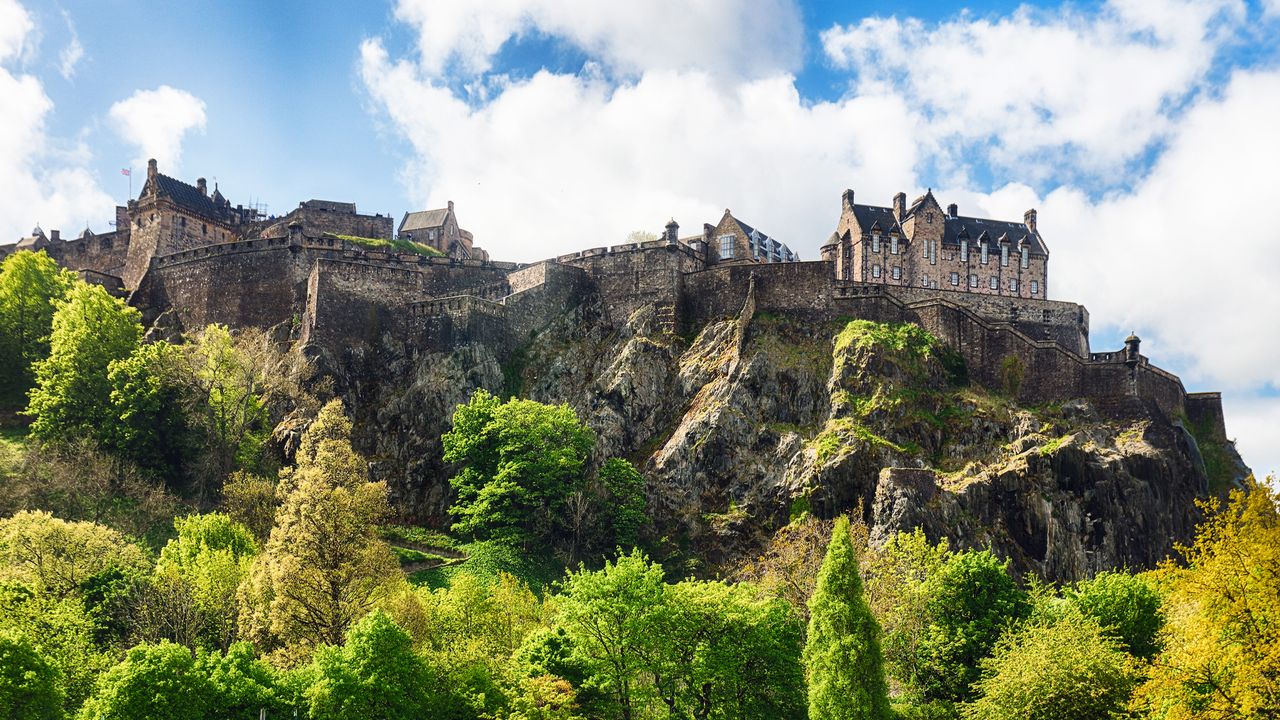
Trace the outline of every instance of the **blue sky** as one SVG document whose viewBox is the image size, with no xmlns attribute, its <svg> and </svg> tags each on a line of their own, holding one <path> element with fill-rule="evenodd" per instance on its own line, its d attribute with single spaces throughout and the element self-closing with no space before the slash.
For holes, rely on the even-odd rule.
<svg viewBox="0 0 1280 720">
<path fill-rule="evenodd" d="M 899 2 L 890 4 L 787 0 L 602 3 L 586 0 L 400 1 L 385 3 L 160 3 L 0 0 L 0 232 L 14 238 L 38 222 L 47 228 L 103 230 L 129 186 L 118 170 L 157 155 L 165 172 L 190 180 L 205 175 L 233 201 L 284 212 L 309 197 L 353 201 L 364 211 L 394 214 L 457 200 L 462 221 L 496 257 L 525 260 L 621 241 L 631 229 L 655 230 L 674 215 L 687 230 L 716 219 L 726 206 L 811 259 L 834 223 L 841 189 L 852 186 L 860 201 L 887 204 L 893 192 L 932 189 L 967 213 L 1012 218 L 1035 206 L 1052 251 L 1050 293 L 1090 307 L 1095 348 L 1113 348 L 1133 329 L 1156 362 L 1182 375 L 1189 389 L 1227 392 L 1228 429 L 1260 472 L 1280 468 L 1280 296 L 1279 228 L 1239 217 L 1274 205 L 1280 186 L 1269 166 L 1280 154 L 1270 118 L 1280 116 L 1280 0 L 1121 0 L 1064 4 Z"/>
</svg>

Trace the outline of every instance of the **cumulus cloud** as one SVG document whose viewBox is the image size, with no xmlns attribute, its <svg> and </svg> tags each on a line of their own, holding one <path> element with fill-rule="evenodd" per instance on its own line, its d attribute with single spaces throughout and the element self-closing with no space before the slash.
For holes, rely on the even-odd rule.
<svg viewBox="0 0 1280 720">
<path fill-rule="evenodd" d="M 915 19 L 868 18 L 855 25 L 834 27 L 821 34 L 825 51 L 831 62 L 855 74 L 860 91 L 877 86 L 890 87 L 926 120 L 925 137 L 940 161 L 963 176 L 974 150 L 981 151 L 989 162 L 1035 181 L 1061 172 L 1113 173 L 1171 131 L 1177 108 L 1201 87 L 1218 51 L 1246 14 L 1240 0 L 1113 0 L 1091 14 L 1068 5 L 1056 11 L 1022 7 L 1007 17 L 989 19 L 964 16 L 931 25 Z"/>
<path fill-rule="evenodd" d="M 802 24 L 798 8 L 789 0 L 757 0 L 748 4 L 733 0 L 652 0 L 648 2 L 600 2 L 596 0 L 489 0 L 479 3 L 432 0 L 400 0 L 395 16 L 417 28 L 422 69 L 437 75 L 452 63 L 463 73 L 478 73 L 488 70 L 495 55 L 509 39 L 538 33 L 563 39 L 622 73 L 637 73 L 649 70 L 678 70 L 694 68 L 725 75 L 762 75 L 795 67 L 802 55 Z"/>
<path fill-rule="evenodd" d="M 83 165 L 83 154 L 78 148 L 68 152 L 63 144 L 47 135 L 45 121 L 54 107 L 39 80 L 12 67 L 12 63 L 20 61 L 36 27 L 25 9 L 12 0 L 0 0 L 0 96 L 13 111 L 0 114 L 0 243 L 12 242 L 29 233 L 37 222 L 50 229 L 57 228 L 72 231 L 89 223 L 101 228 L 109 217 L 114 204 Z"/>
<path fill-rule="evenodd" d="M 122 139 L 136 146 L 140 154 L 134 160 L 134 167 L 143 167 L 149 158 L 154 158 L 171 173 L 180 166 L 183 140 L 189 131 L 203 131 L 206 123 L 205 103 L 190 93 L 167 85 L 163 85 L 153 90 L 139 90 L 129 97 L 112 105 L 108 114 L 113 126 Z"/>
<path fill-rule="evenodd" d="M 69 13 L 63 9 L 62 16 L 70 34 L 70 39 L 68 43 L 59 54 L 59 72 L 65 80 L 72 80 L 77 66 L 84 56 L 85 52 L 73 22 Z"/>
<path fill-rule="evenodd" d="M 1280 476 L 1280 398 L 1273 396 L 1252 397 L 1227 395 L 1224 399 L 1224 411 L 1228 436 L 1236 439 L 1238 451 L 1259 479 L 1269 476 Z"/>
</svg>

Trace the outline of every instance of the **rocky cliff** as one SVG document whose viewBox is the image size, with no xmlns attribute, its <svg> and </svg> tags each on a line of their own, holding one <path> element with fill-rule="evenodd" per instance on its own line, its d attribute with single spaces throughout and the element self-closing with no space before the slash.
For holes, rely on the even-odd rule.
<svg viewBox="0 0 1280 720">
<path fill-rule="evenodd" d="M 447 523 L 449 469 L 441 462 L 439 436 L 447 429 L 452 409 L 478 388 L 572 406 L 599 434 L 597 462 L 612 456 L 628 457 L 646 475 L 654 540 L 710 570 L 758 549 L 772 532 L 806 510 L 825 516 L 861 508 L 876 537 L 919 526 L 960 546 L 992 546 L 1022 570 L 1034 570 L 1049 579 L 1070 580 L 1116 566 L 1148 567 L 1168 555 L 1176 542 L 1188 540 L 1198 516 L 1194 501 L 1247 473 L 1230 444 L 1212 449 L 1231 460 L 1212 480 L 1206 472 L 1200 443 L 1182 419 L 1153 416 L 1110 420 L 1082 400 L 1021 408 L 1005 398 L 1017 394 L 1018 368 L 1005 368 L 1002 390 L 969 384 L 963 361 L 915 325 L 885 325 L 858 320 L 812 321 L 757 312 L 749 298 L 740 314 L 672 335 L 649 307 L 635 311 L 622 329 L 612 330 L 588 301 L 501 360 L 482 344 L 465 344 L 445 353 L 419 353 L 387 337 L 378 345 L 317 352 L 356 416 L 375 475 L 390 482 L 398 506 L 407 517 L 431 524 Z"/>
</svg>

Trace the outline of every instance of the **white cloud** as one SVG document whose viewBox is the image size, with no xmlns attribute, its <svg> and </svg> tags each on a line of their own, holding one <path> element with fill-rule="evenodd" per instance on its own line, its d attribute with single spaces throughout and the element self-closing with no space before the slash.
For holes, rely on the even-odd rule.
<svg viewBox="0 0 1280 720">
<path fill-rule="evenodd" d="M 921 141 L 931 145 L 939 160 L 962 177 L 972 150 L 984 152 L 991 163 L 1031 180 L 1065 172 L 1112 173 L 1168 133 L 1176 114 L 1169 112 L 1201 86 L 1219 48 L 1246 13 L 1240 0 L 1112 0 L 1095 13 L 1083 14 L 1069 6 L 1049 12 L 1024 6 L 1007 17 L 991 19 L 964 16 L 932 26 L 913 19 L 869 18 L 853 26 L 831 28 L 822 34 L 825 51 L 832 62 L 857 74 L 860 92 L 870 87 L 891 87 L 927 120 Z"/>
<path fill-rule="evenodd" d="M 47 229 L 61 229 L 71 233 L 89 223 L 102 230 L 111 215 L 112 199 L 100 189 L 93 177 L 84 167 L 82 152 L 64 152 L 60 142 L 47 136 L 44 119 L 53 111 L 53 104 L 37 78 L 12 69 L 7 63 L 20 61 L 36 29 L 25 9 L 10 0 L 0 0 L 0 96 L 12 111 L 0 114 L 0 243 L 10 243 L 29 233 L 37 221 Z"/>
<path fill-rule="evenodd" d="M 6 62 L 12 59 L 21 57 L 27 44 L 31 41 L 35 25 L 30 15 L 23 6 L 14 0 L 0 0 L 0 62 Z"/>
<path fill-rule="evenodd" d="M 794 68 L 802 56 L 802 28 L 799 10 L 791 0 L 757 0 L 747 4 L 734 0 L 652 0 L 645 2 L 600 2 L 596 0 L 487 0 L 483 2 L 447 2 L 439 0 L 400 0 L 395 16 L 417 28 L 422 68 L 428 73 L 439 74 L 453 61 L 466 74 L 488 71 L 492 58 L 510 38 L 540 33 L 564 39 L 616 70 L 626 73 L 697 68 L 720 75 L 757 76 Z"/>
<path fill-rule="evenodd" d="M 59 54 L 59 71 L 64 79 L 71 80 L 75 73 L 78 63 L 83 59 L 85 52 L 73 22 L 69 13 L 63 9 L 62 14 L 70 35 L 69 42 Z"/>
<path fill-rule="evenodd" d="M 1236 439 L 1237 449 L 1245 462 L 1259 479 L 1272 475 L 1280 476 L 1280 398 L 1272 396 L 1264 397 L 1234 396 L 1229 394 L 1224 396 L 1224 413 L 1228 437 Z"/>
<path fill-rule="evenodd" d="M 145 167 L 147 160 L 153 158 L 171 174 L 180 166 L 182 145 L 185 135 L 192 130 L 203 131 L 206 122 L 205 103 L 190 93 L 163 84 L 155 90 L 138 90 L 128 98 L 111 105 L 108 115 L 119 135 L 126 141 L 136 146 L 141 154 L 134 159 L 134 167 Z"/>
<path fill-rule="evenodd" d="M 454 199 L 465 224 L 495 257 L 530 260 L 595 246 L 620 243 L 634 229 L 657 230 L 673 215 L 689 233 L 700 232 L 702 222 L 717 222 L 725 207 L 812 258 L 835 224 L 841 187 L 862 178 L 860 190 L 888 199 L 894 188 L 908 185 L 914 157 L 910 119 L 894 98 L 866 97 L 810 105 L 802 101 L 788 75 L 725 84 L 702 72 L 651 71 L 636 81 L 614 86 L 597 78 L 543 73 L 511 85 L 478 109 L 421 75 L 410 61 L 391 62 L 381 44 L 370 40 L 362 50 L 362 73 L 369 91 L 414 146 L 416 156 L 405 169 L 406 181 L 422 205 L 437 206 Z M 881 128 L 885 118 L 896 118 L 893 132 Z"/>
</svg>

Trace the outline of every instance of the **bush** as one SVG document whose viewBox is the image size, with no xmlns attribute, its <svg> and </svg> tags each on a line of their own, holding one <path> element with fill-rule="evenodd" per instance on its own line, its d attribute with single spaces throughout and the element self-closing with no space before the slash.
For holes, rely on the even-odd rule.
<svg viewBox="0 0 1280 720">
<path fill-rule="evenodd" d="M 1136 657 L 1150 660 L 1159 649 L 1158 635 L 1163 625 L 1160 597 L 1144 578 L 1121 572 L 1101 572 L 1093 579 L 1079 583 L 1063 594 L 1082 614 L 1095 620 L 1108 636 L 1118 641 L 1123 649 Z"/>
</svg>

